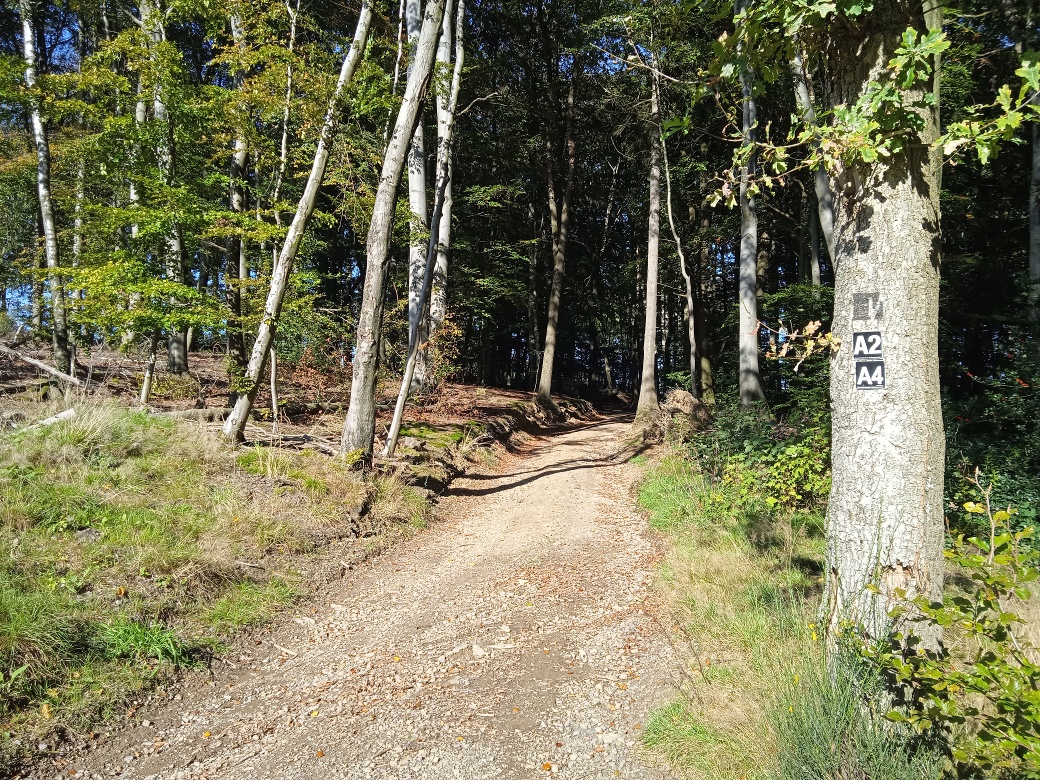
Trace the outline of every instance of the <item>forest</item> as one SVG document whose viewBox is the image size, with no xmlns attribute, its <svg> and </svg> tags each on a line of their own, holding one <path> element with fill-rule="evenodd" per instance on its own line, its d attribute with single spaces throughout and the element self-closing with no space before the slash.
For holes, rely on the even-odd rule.
<svg viewBox="0 0 1040 780">
<path fill-rule="evenodd" d="M 123 704 L 222 651 L 243 626 L 270 619 L 306 595 L 299 581 L 242 569 L 245 556 L 317 555 L 315 517 L 333 528 L 348 505 L 355 538 L 367 520 L 423 527 L 433 497 L 477 462 L 496 425 L 474 412 L 482 404 L 543 432 L 597 414 L 624 421 L 639 506 L 670 550 L 663 596 L 688 647 L 678 699 L 647 715 L 640 742 L 681 777 L 1040 778 L 1040 568 L 1035 530 L 1040 504 L 1040 13 L 1033 0 L 497 0 L 10 0 L 0 11 L 0 767 L 22 766 L 57 727 L 72 743 Z M 716 647 L 738 683 L 706 670 L 697 647 Z M 206 570 L 216 538 L 239 547 Z M 113 670 L 132 661 L 152 682 L 132 682 Z M 306 519 L 278 491 L 290 483 L 308 508 Z M 92 597 L 116 587 L 118 616 Z M 273 505 L 255 503 L 261 481 Z"/>
</svg>

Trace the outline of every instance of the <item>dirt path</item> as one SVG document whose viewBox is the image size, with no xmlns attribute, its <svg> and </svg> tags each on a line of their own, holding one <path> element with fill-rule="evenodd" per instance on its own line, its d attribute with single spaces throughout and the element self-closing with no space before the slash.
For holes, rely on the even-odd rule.
<svg viewBox="0 0 1040 780">
<path fill-rule="evenodd" d="M 510 457 L 492 474 L 460 479 L 437 510 L 443 521 L 329 589 L 246 655 L 218 669 L 209 684 L 187 687 L 178 700 L 138 713 L 132 725 L 100 749 L 42 777 L 214 778 L 438 780 L 442 778 L 663 778 L 666 773 L 645 765 L 637 740 L 648 710 L 670 696 L 670 654 L 646 599 L 656 556 L 632 503 L 631 486 L 638 470 L 615 455 L 627 423 L 614 419 L 536 441 L 522 457 Z"/>
</svg>

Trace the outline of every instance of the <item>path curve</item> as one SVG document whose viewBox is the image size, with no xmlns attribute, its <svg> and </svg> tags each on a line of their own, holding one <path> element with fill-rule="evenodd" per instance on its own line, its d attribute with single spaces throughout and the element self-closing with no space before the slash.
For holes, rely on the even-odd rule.
<svg viewBox="0 0 1040 780">
<path fill-rule="evenodd" d="M 329 587 L 255 648 L 217 671 L 208 685 L 188 686 L 176 700 L 137 715 L 134 723 L 92 754 L 70 762 L 59 776 L 89 778 L 118 776 L 143 780 L 377 778 L 384 780 L 479 778 L 657 779 L 666 773 L 645 763 L 638 737 L 648 712 L 671 695 L 669 652 L 648 596 L 657 554 L 631 499 L 637 470 L 618 451 L 628 423 L 614 418 L 535 440 L 522 456 L 508 456 L 492 474 L 460 478 L 437 509 L 441 519 L 426 532 Z"/>
</svg>

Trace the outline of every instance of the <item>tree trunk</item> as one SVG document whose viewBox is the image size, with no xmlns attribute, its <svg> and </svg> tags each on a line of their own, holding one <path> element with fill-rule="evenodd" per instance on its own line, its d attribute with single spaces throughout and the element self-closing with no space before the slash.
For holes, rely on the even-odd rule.
<svg viewBox="0 0 1040 780">
<path fill-rule="evenodd" d="M 149 350 L 139 397 L 139 403 L 143 406 L 147 405 L 149 401 L 154 378 L 155 368 L 157 357 L 158 346 L 161 335 L 161 331 L 157 329 L 152 332 L 149 343 Z"/>
<path fill-rule="evenodd" d="M 652 79 L 650 143 L 651 149 L 649 195 L 649 216 L 643 348 L 641 384 L 636 414 L 636 421 L 650 419 L 656 416 L 660 410 L 656 381 L 657 347 L 658 285 L 661 198 L 661 133 L 659 121 L 659 92 L 656 81 Z"/>
<path fill-rule="evenodd" d="M 344 454 L 357 453 L 362 460 L 370 460 L 373 451 L 378 354 L 390 244 L 395 212 L 396 192 L 404 167 L 409 144 L 431 79 L 437 39 L 444 13 L 445 0 L 428 0 L 411 73 L 385 155 L 368 234 L 366 272 L 358 326 L 350 402 L 344 424 L 341 448 Z"/>
<path fill-rule="evenodd" d="M 40 219 L 44 241 L 48 283 L 51 297 L 53 358 L 57 369 L 64 374 L 72 374 L 71 355 L 67 328 L 65 295 L 62 280 L 59 275 L 59 248 L 51 195 L 51 175 L 50 148 L 38 100 L 34 99 L 30 111 L 30 117 L 37 156 L 37 193 Z M 26 85 L 32 91 L 36 85 L 36 35 L 35 16 L 36 6 L 34 0 L 21 0 L 20 7 L 22 26 Z"/>
<path fill-rule="evenodd" d="M 818 226 L 823 234 L 829 257 L 834 258 L 835 247 L 834 242 L 834 224 L 835 220 L 831 182 L 825 169 L 820 164 L 814 171 L 814 186 L 817 202 Z M 791 63 L 791 71 L 794 79 L 796 101 L 804 123 L 811 128 L 815 123 L 815 114 L 809 80 L 805 72 L 803 56 L 796 43 L 794 58 Z M 819 146 L 818 140 L 814 140 L 814 146 Z"/>
<path fill-rule="evenodd" d="M 465 6 L 461 1 L 455 15 L 455 60 L 452 83 L 449 95 L 443 90 L 438 91 L 437 108 L 438 149 L 449 146 L 447 177 L 438 235 L 437 255 L 432 284 L 429 313 L 429 322 L 425 338 L 430 339 L 436 336 L 447 315 L 447 281 L 449 257 L 451 249 L 453 201 L 453 156 L 450 152 L 450 140 L 461 83 L 462 65 L 464 58 L 463 34 L 465 27 Z M 437 60 L 446 68 L 451 60 L 451 28 L 452 16 L 450 6 L 446 8 Z M 422 382 L 429 381 L 425 374 L 427 367 L 420 362 Z"/>
<path fill-rule="evenodd" d="M 153 92 L 153 120 L 162 125 L 156 150 L 157 165 L 168 188 L 174 186 L 176 178 L 176 155 L 173 130 L 161 85 L 156 82 Z M 175 222 L 165 238 L 166 248 L 165 262 L 167 278 L 184 285 L 187 275 L 183 234 L 181 226 Z M 168 330 L 168 369 L 171 373 L 182 374 L 188 370 L 186 329 L 182 327 Z M 142 26 L 152 46 L 158 46 L 166 40 L 165 25 L 160 10 L 149 2 L 141 1 L 139 5 Z M 175 305 L 179 302 L 174 298 L 170 302 Z"/>
<path fill-rule="evenodd" d="M 427 178 L 425 148 L 425 133 L 422 108 L 412 137 L 407 159 L 410 218 L 410 235 L 408 277 L 409 329 L 422 328 L 422 312 L 420 301 L 429 225 L 427 194 Z M 415 62 L 416 45 L 420 34 L 422 21 L 422 4 L 420 0 L 406 0 L 405 19 L 411 53 L 407 78 L 411 78 Z M 416 380 L 416 385 L 421 384 L 425 368 L 423 364 Z"/>
<path fill-rule="evenodd" d="M 887 630 L 891 594 L 897 589 L 938 600 L 942 594 L 944 517 L 943 497 L 945 442 L 940 403 L 938 353 L 940 151 L 933 146 L 938 134 L 938 62 L 933 84 L 915 86 L 909 99 L 919 101 L 925 92 L 934 90 L 936 108 L 920 110 L 923 128 L 917 137 L 908 136 L 904 153 L 882 158 L 872 167 L 858 162 L 838 181 L 833 332 L 842 344 L 831 364 L 832 444 L 832 486 L 828 514 L 827 557 L 827 604 L 831 626 L 843 620 L 857 621 L 874 638 Z M 828 103 L 851 105 L 871 82 L 879 80 L 908 25 L 922 32 L 941 27 L 941 12 L 928 12 L 891 0 L 878 3 L 854 41 L 845 36 L 828 42 Z M 879 333 L 882 356 L 853 355 L 869 343 L 853 333 Z"/>
<path fill-rule="evenodd" d="M 228 355 L 231 363 L 230 370 L 232 377 L 229 405 L 233 405 L 237 397 L 235 382 L 245 371 L 247 363 L 245 341 L 242 326 L 242 286 L 244 279 L 243 268 L 248 275 L 248 259 L 246 242 L 241 233 L 242 224 L 233 227 L 234 233 L 227 238 L 225 250 L 225 267 L 226 293 L 230 314 L 227 324 Z M 233 150 L 229 163 L 229 208 L 235 215 L 242 215 L 246 208 L 244 181 L 249 154 L 244 132 L 241 126 L 236 133 Z M 236 47 L 241 51 L 245 45 L 245 33 L 237 5 L 230 15 L 230 26 Z M 243 65 L 239 63 L 234 77 L 235 89 L 240 92 L 244 80 Z"/>
<path fill-rule="evenodd" d="M 741 214 L 741 237 L 739 255 L 739 274 L 738 293 L 739 315 L 739 402 L 745 407 L 764 402 L 765 396 L 760 374 L 759 359 L 757 296 L 758 228 L 755 198 L 749 194 L 749 181 L 755 172 L 755 155 L 742 167 L 740 183 L 739 202 Z M 743 110 L 742 131 L 745 144 L 752 144 L 755 140 L 757 118 L 755 101 L 752 92 L 752 74 L 746 70 L 740 74 L 743 97 Z M 738 0 L 734 10 L 740 15 L 746 7 L 746 0 Z"/>
<path fill-rule="evenodd" d="M 810 236 L 809 245 L 810 254 L 809 261 L 810 278 L 813 286 L 821 286 L 821 276 L 820 253 L 821 246 L 820 239 L 821 230 L 818 210 L 810 209 L 809 220 L 809 232 Z"/>
<path fill-rule="evenodd" d="M 1032 160 L 1030 182 L 1029 211 L 1029 265 L 1031 314 L 1034 320 L 1040 320 L 1040 125 L 1034 122 L 1032 126 Z"/>
<path fill-rule="evenodd" d="M 363 0 L 354 39 L 345 57 L 333 95 L 325 114 L 311 170 L 295 214 L 274 267 L 264 311 L 242 383 L 243 387 L 232 411 L 225 422 L 223 433 L 226 438 L 241 441 L 246 422 L 260 385 L 263 368 L 274 337 L 291 270 L 308 222 L 314 208 L 327 163 L 334 132 L 340 113 L 340 102 L 345 86 L 352 78 L 362 58 L 369 32 L 372 14 L 368 0 Z"/>
<path fill-rule="evenodd" d="M 662 134 L 660 138 L 661 152 L 665 176 L 666 205 L 669 224 L 680 262 L 680 271 L 685 284 L 684 317 L 686 322 L 689 347 L 688 351 L 691 393 L 696 398 L 700 398 L 700 387 L 698 381 L 697 305 L 692 276 L 688 267 L 684 250 L 674 217 L 672 198 L 672 187 L 667 146 Z"/>
<path fill-rule="evenodd" d="M 568 91 L 566 114 L 566 143 L 568 166 L 562 200 L 558 201 L 556 194 L 553 171 L 553 150 L 551 142 L 547 140 L 549 205 L 553 244 L 553 272 L 541 366 L 536 397 L 539 404 L 551 405 L 551 391 L 557 334 L 565 270 L 566 252 L 569 234 L 570 210 L 576 167 L 576 146 L 574 136 L 574 115 L 575 89 L 578 76 L 578 63 L 574 60 Z"/>
<path fill-rule="evenodd" d="M 699 232 L 700 251 L 697 273 L 698 289 L 701 294 L 701 301 L 708 301 L 713 277 L 713 271 L 709 274 L 711 214 L 709 208 L 707 173 L 702 173 L 700 180 L 700 188 L 702 196 Z M 697 361 L 701 393 L 700 398 L 708 406 L 713 407 L 715 403 L 714 387 L 710 345 L 706 319 L 706 305 L 696 307 Z M 705 141 L 701 146 L 702 159 L 707 159 L 709 148 Z"/>
<path fill-rule="evenodd" d="M 384 457 L 393 457 L 402 423 L 404 410 L 420 361 L 420 357 L 426 350 L 422 325 L 426 318 L 427 306 L 431 301 L 431 295 L 437 262 L 442 250 L 440 231 L 443 224 L 443 214 L 450 185 L 453 127 L 464 62 L 463 40 L 465 5 L 464 0 L 458 0 L 458 28 L 455 35 L 457 52 L 450 89 L 450 98 L 445 106 L 446 122 L 442 132 L 439 127 L 439 141 L 437 159 L 435 205 L 431 221 L 432 229 L 428 244 L 424 265 L 418 305 L 419 317 L 417 323 L 410 327 L 408 352 L 404 374 L 384 452 Z M 452 5 L 447 5 L 444 15 L 441 39 L 442 45 L 446 38 L 450 43 L 452 32 Z"/>
<path fill-rule="evenodd" d="M 544 215 L 540 223 L 535 221 L 535 209 L 533 204 L 529 204 L 528 214 L 533 236 L 528 247 L 528 373 L 534 387 L 538 385 L 538 372 L 540 365 L 541 350 L 537 303 L 537 273 L 542 233 L 544 222 Z"/>
</svg>

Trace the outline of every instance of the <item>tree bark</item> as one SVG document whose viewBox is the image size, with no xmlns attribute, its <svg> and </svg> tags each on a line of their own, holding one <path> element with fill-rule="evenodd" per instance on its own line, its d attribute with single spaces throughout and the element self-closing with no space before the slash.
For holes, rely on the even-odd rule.
<svg viewBox="0 0 1040 780">
<path fill-rule="evenodd" d="M 553 246 L 553 272 L 541 366 L 536 397 L 539 404 L 550 405 L 556 342 L 565 272 L 566 251 L 569 237 L 570 209 L 576 169 L 576 145 L 574 135 L 574 118 L 575 90 L 578 77 L 578 64 L 576 60 L 572 64 L 572 72 L 568 90 L 566 113 L 566 145 L 568 165 L 562 197 L 558 200 L 554 181 L 553 150 L 551 140 L 547 140 L 548 166 L 548 194 Z"/>
<path fill-rule="evenodd" d="M 1030 301 L 1031 315 L 1034 320 L 1040 320 L 1040 125 L 1034 122 L 1032 126 L 1032 160 L 1030 182 L 1029 211 L 1029 257 Z"/>
<path fill-rule="evenodd" d="M 370 460 L 373 452 L 378 353 L 381 332 L 385 285 L 388 271 L 388 261 L 395 209 L 396 191 L 402 175 L 409 145 L 431 78 L 437 40 L 444 12 L 445 0 L 428 0 L 411 73 L 385 155 L 368 234 L 366 272 L 358 324 L 350 403 L 344 424 L 341 446 L 343 454 L 357 453 L 362 460 Z"/>
<path fill-rule="evenodd" d="M 426 247 L 430 225 L 428 211 L 424 121 L 421 107 L 410 145 L 407 162 L 410 217 L 410 237 L 408 275 L 409 329 L 421 328 L 422 310 L 420 303 L 426 255 Z M 407 77 L 411 79 L 416 60 L 416 48 L 421 30 L 423 16 L 421 0 L 406 0 L 405 11 L 405 22 L 411 53 Z M 422 383 L 425 366 L 421 366 L 416 381 L 417 386 Z"/>
<path fill-rule="evenodd" d="M 842 345 L 832 360 L 830 388 L 832 411 L 832 486 L 828 514 L 827 551 L 827 604 L 831 626 L 843 620 L 857 621 L 874 638 L 887 631 L 894 590 L 939 599 L 942 593 L 944 520 L 943 505 L 945 442 L 940 403 L 938 353 L 938 314 L 940 263 L 939 205 L 941 156 L 933 144 L 938 136 L 938 62 L 933 82 L 913 86 L 911 100 L 933 90 L 937 107 L 920 110 L 924 129 L 907 139 L 905 152 L 882 158 L 875 165 L 853 164 L 837 183 L 834 333 Z M 828 105 L 852 104 L 871 82 L 879 79 L 909 25 L 922 32 L 941 27 L 941 13 L 893 0 L 883 0 L 857 30 L 858 39 L 834 38 L 828 43 Z M 884 388 L 856 389 L 863 367 L 855 368 L 853 332 L 878 332 L 882 337 Z M 876 364 L 868 364 L 867 377 L 876 375 Z"/>
<path fill-rule="evenodd" d="M 821 286 L 821 278 L 820 251 L 821 247 L 820 238 L 821 230 L 818 210 L 810 209 L 809 222 L 809 248 L 810 254 L 809 261 L 810 279 L 813 286 Z"/>
<path fill-rule="evenodd" d="M 746 407 L 764 402 L 765 396 L 760 374 L 759 361 L 757 298 L 758 230 L 755 198 L 749 194 L 749 181 L 755 172 L 755 154 L 741 169 L 739 200 L 741 216 L 741 236 L 739 253 L 738 286 L 739 321 L 739 372 L 738 383 L 740 404 Z M 745 146 L 755 142 L 757 116 L 755 100 L 752 94 L 752 74 L 745 69 L 740 75 L 743 96 L 742 107 L 742 132 Z M 739 16 L 746 7 L 746 0 L 738 0 L 734 10 Z"/>
<path fill-rule="evenodd" d="M 822 165 L 818 165 L 813 172 L 817 206 L 818 226 L 824 237 L 829 257 L 834 258 L 835 247 L 834 242 L 834 225 L 835 221 L 832 190 L 830 179 Z M 815 125 L 815 113 L 808 79 L 805 70 L 802 52 L 796 45 L 794 58 L 791 63 L 790 69 L 794 80 L 796 101 L 804 123 L 811 128 Z M 814 140 L 814 146 L 819 147 L 819 140 Z"/>
<path fill-rule="evenodd" d="M 439 139 L 437 159 L 435 205 L 431 221 L 432 229 L 429 239 L 425 260 L 418 304 L 419 314 L 418 322 L 410 327 L 408 352 L 404 374 L 384 452 L 384 457 L 393 457 L 402 423 L 404 410 L 419 364 L 420 356 L 425 352 L 429 336 L 423 333 L 422 323 L 426 320 L 427 305 L 432 303 L 431 295 L 438 259 L 442 251 L 441 231 L 451 178 L 452 136 L 464 61 L 463 42 L 465 4 L 464 0 L 458 0 L 458 27 L 455 34 L 456 46 L 456 55 L 448 102 L 445 106 L 446 122 L 443 129 L 439 128 Z M 450 3 L 445 10 L 441 38 L 442 45 L 446 37 L 450 43 L 452 32 L 452 8 Z"/>
<path fill-rule="evenodd" d="M 51 299 L 53 356 L 55 365 L 60 373 L 69 374 L 71 370 L 71 352 L 68 337 L 65 294 L 62 280 L 59 274 L 59 248 L 51 192 L 51 175 L 50 146 L 38 100 L 34 98 L 30 111 L 30 118 L 37 156 L 37 192 L 40 220 L 43 234 L 48 283 Z M 36 65 L 37 57 L 36 47 L 35 0 L 20 0 L 26 85 L 31 90 L 35 88 L 37 79 Z"/>
<path fill-rule="evenodd" d="M 659 109 L 659 92 L 656 82 L 652 77 L 650 137 L 651 151 L 649 193 L 649 215 L 643 349 L 641 382 L 636 414 L 636 421 L 651 419 L 660 412 L 657 388 L 656 372 L 657 356 L 658 279 L 659 263 L 661 198 L 661 135 Z"/>
<path fill-rule="evenodd" d="M 162 125 L 159 143 L 156 148 L 157 165 L 167 186 L 174 186 L 176 179 L 176 154 L 172 124 L 169 118 L 162 87 L 158 80 L 153 89 L 153 120 Z M 187 271 L 182 227 L 175 222 L 165 237 L 166 249 L 165 263 L 167 278 L 181 284 L 186 282 Z M 171 328 L 168 333 L 168 369 L 171 373 L 182 374 L 188 370 L 187 357 L 187 334 L 185 328 Z M 160 9 L 150 2 L 143 0 L 139 3 L 142 27 L 154 48 L 166 41 L 165 25 Z M 177 300 L 173 299 L 170 303 L 177 305 Z"/>
<path fill-rule="evenodd" d="M 241 233 L 242 225 L 238 224 L 226 241 L 225 258 L 226 293 L 230 314 L 227 324 L 227 341 L 233 379 L 237 379 L 244 373 L 247 363 L 244 333 L 242 327 L 242 286 L 244 278 L 248 275 L 248 259 L 246 242 Z M 229 163 L 229 190 L 228 194 L 230 210 L 237 215 L 242 215 L 246 207 L 244 181 L 249 153 L 244 132 L 240 127 L 236 133 L 233 150 Z M 230 15 L 230 27 L 236 47 L 241 51 L 245 45 L 245 33 L 237 4 Z M 240 92 L 244 80 L 243 65 L 239 64 L 234 80 L 236 90 Z M 233 382 L 228 403 L 233 405 L 237 395 Z"/>
<path fill-rule="evenodd" d="M 536 211 L 533 204 L 529 204 L 528 215 L 532 233 L 531 239 L 528 245 L 528 294 L 527 298 L 528 318 L 528 373 L 534 388 L 538 385 L 538 376 L 541 360 L 540 329 L 538 323 L 537 283 L 539 258 L 542 235 L 544 227 L 544 215 L 540 220 L 536 220 Z"/>
<path fill-rule="evenodd" d="M 157 328 L 151 335 L 149 343 L 149 350 L 139 396 L 139 401 L 140 405 L 144 406 L 148 404 L 153 384 L 155 368 L 157 360 L 158 345 L 162 333 Z"/>
<path fill-rule="evenodd" d="M 453 168 L 454 158 L 450 151 L 450 140 L 461 83 L 462 71 L 465 55 L 463 41 L 465 26 L 465 5 L 461 1 L 455 14 L 455 58 L 451 88 L 448 95 L 442 89 L 437 92 L 437 108 L 438 149 L 448 146 L 449 151 L 447 162 L 447 178 L 438 233 L 437 255 L 432 284 L 429 313 L 429 321 L 426 338 L 431 339 L 436 336 L 447 315 L 448 269 L 452 237 L 453 191 Z M 446 7 L 441 39 L 436 60 L 446 68 L 451 60 L 451 38 L 452 16 L 450 6 Z M 424 383 L 428 379 L 422 375 Z"/>
<path fill-rule="evenodd" d="M 241 441 L 250 410 L 260 386 L 262 373 L 273 339 L 287 287 L 289 276 L 308 222 L 313 211 L 326 167 L 335 128 L 339 120 L 340 102 L 345 87 L 351 80 L 362 58 L 370 28 L 372 13 L 368 0 L 363 0 L 354 39 L 345 57 L 334 92 L 326 111 L 310 173 L 277 260 L 272 270 L 272 277 L 264 311 L 236 403 L 223 428 L 223 436 L 236 441 Z"/>
<path fill-rule="evenodd" d="M 680 264 L 680 271 L 685 284 L 684 317 L 686 322 L 689 347 L 688 351 L 691 393 L 696 398 L 700 398 L 700 387 L 698 381 L 697 305 L 692 275 L 688 266 L 682 242 L 674 217 L 672 198 L 672 187 L 669 161 L 666 142 L 661 134 L 661 154 L 664 168 L 667 215 L 671 232 L 675 242 Z"/>
</svg>

